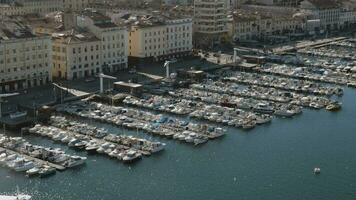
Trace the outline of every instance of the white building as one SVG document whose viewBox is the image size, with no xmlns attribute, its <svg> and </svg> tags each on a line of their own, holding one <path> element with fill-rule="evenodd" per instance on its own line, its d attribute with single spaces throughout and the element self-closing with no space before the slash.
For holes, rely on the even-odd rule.
<svg viewBox="0 0 356 200">
<path fill-rule="evenodd" d="M 52 49 L 52 45 L 50 37 L 46 36 L 36 36 L 32 34 L 30 30 L 29 30 L 18 22 L 10 21 L 2 22 L 0 25 L 0 92 L 17 90 L 39 85 L 45 84 L 51 81 Z"/>
<path fill-rule="evenodd" d="M 88 29 L 91 32 L 100 40 L 100 60 L 102 64 L 102 70 L 105 72 L 112 72 L 117 71 L 121 69 L 127 68 L 128 64 L 128 32 L 126 28 L 118 26 L 112 22 L 110 18 L 101 14 L 97 12 L 87 10 L 77 17 L 77 24 L 79 27 Z"/>
<path fill-rule="evenodd" d="M 161 20 L 151 18 L 150 20 L 142 20 L 138 21 L 132 25 L 130 30 L 129 37 L 129 54 L 133 61 L 138 60 L 144 59 L 157 60 L 163 60 L 175 57 L 179 57 L 183 56 L 190 55 L 192 48 L 192 19 L 188 18 L 178 19 L 159 19 Z"/>
<path fill-rule="evenodd" d="M 336 0 L 305 0 L 301 2 L 300 8 L 308 10 L 312 13 L 313 17 L 313 19 L 319 19 L 320 21 L 320 28 L 321 32 L 329 30 L 335 30 L 339 28 L 340 19 L 340 15 L 342 10 L 339 4 Z"/>
<path fill-rule="evenodd" d="M 243 10 L 239 10 L 234 13 L 233 17 L 229 23 L 229 34 L 234 41 L 265 40 L 288 40 L 290 37 L 299 35 L 304 34 L 305 30 L 305 17 L 302 15 L 290 13 L 291 14 L 269 14 Z"/>
</svg>

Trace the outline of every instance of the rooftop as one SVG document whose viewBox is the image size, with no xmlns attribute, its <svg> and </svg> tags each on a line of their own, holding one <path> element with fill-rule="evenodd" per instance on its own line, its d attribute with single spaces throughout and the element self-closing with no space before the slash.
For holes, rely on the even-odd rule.
<svg viewBox="0 0 356 200">
<path fill-rule="evenodd" d="M 76 30 L 73 29 L 68 31 L 55 33 L 52 34 L 52 38 L 58 42 L 64 43 L 67 44 L 73 44 L 78 43 L 91 42 L 100 41 L 95 35 L 89 32 Z"/>
<path fill-rule="evenodd" d="M 21 22 L 15 19 L 5 18 L 3 18 L 0 22 L 0 41 L 3 40 L 19 39 L 26 38 L 31 38 L 36 37 L 32 32 L 30 28 Z"/>
</svg>

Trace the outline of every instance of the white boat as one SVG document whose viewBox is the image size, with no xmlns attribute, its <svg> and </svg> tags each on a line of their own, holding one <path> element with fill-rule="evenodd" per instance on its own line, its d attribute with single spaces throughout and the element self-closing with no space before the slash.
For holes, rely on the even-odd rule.
<svg viewBox="0 0 356 200">
<path fill-rule="evenodd" d="M 320 174 L 321 173 L 321 169 L 319 167 L 315 167 L 313 171 L 315 175 L 316 174 Z"/>
<path fill-rule="evenodd" d="M 40 169 L 39 173 L 38 173 L 41 178 L 43 178 L 51 175 L 56 173 L 56 169 L 52 167 L 48 166 L 44 166 L 44 167 Z"/>
<path fill-rule="evenodd" d="M 154 153 L 161 151 L 165 148 L 166 144 L 164 143 L 152 143 L 152 147 L 151 152 Z"/>
<path fill-rule="evenodd" d="M 13 169 L 18 172 L 22 172 L 26 171 L 35 167 L 34 163 L 30 161 L 28 162 L 23 163 L 23 164 L 22 166 L 18 166 Z"/>
<path fill-rule="evenodd" d="M 141 154 L 134 150 L 131 150 L 127 151 L 125 155 L 124 155 L 122 160 L 125 162 L 131 162 L 137 159 L 141 158 L 142 154 Z"/>
<path fill-rule="evenodd" d="M 29 176 L 33 176 L 37 175 L 40 171 L 40 168 L 34 167 L 26 171 L 26 175 Z"/>
<path fill-rule="evenodd" d="M 72 156 L 70 160 L 64 165 L 69 168 L 70 168 L 84 164 L 87 159 L 86 157 L 74 156 Z"/>
</svg>

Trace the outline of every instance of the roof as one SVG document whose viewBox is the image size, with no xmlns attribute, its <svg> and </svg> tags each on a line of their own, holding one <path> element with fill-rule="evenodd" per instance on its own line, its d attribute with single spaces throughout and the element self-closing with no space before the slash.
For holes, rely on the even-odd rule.
<svg viewBox="0 0 356 200">
<path fill-rule="evenodd" d="M 20 39 L 23 38 L 32 38 L 36 37 L 32 32 L 29 27 L 26 26 L 26 25 L 19 21 L 15 19 L 5 18 L 5 20 L 1 21 L 0 22 L 0 40 Z"/>
<path fill-rule="evenodd" d="M 73 44 L 78 43 L 91 42 L 100 41 L 95 35 L 89 32 L 88 32 L 72 30 L 71 31 L 61 32 L 52 34 L 53 39 L 54 39 L 58 42 L 64 43 L 67 44 Z"/>
<path fill-rule="evenodd" d="M 84 10 L 82 13 L 82 15 L 86 16 L 90 18 L 95 22 L 100 21 L 111 21 L 111 18 L 108 17 L 98 12 L 90 10 Z"/>
</svg>

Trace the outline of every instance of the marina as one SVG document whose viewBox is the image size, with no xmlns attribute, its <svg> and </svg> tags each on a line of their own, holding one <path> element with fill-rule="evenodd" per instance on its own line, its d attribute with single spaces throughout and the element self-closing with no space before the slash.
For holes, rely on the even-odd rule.
<svg viewBox="0 0 356 200">
<path fill-rule="evenodd" d="M 346 56 L 334 56 L 305 53 L 296 56 L 282 55 L 283 61 L 269 60 L 248 70 L 229 66 L 204 73 L 204 78 L 194 80 L 183 86 L 177 86 L 168 81 L 164 83 L 152 83 L 154 90 L 140 82 L 144 89 L 142 93 L 129 94 L 113 90 L 113 95 L 100 94 L 98 99 L 92 97 L 55 104 L 46 121 L 39 120 L 23 132 L 31 144 L 20 139 L 6 138 L 0 141 L 20 140 L 21 149 L 27 149 L 31 154 L 17 148 L 9 147 L 7 142 L 0 142 L 0 162 L 5 158 L 11 160 L 15 156 L 27 176 L 46 177 L 60 171 L 65 171 L 42 182 L 32 179 L 36 184 L 44 187 L 59 183 L 79 183 L 69 188 L 88 199 L 110 198 L 118 192 L 123 193 L 121 198 L 132 199 L 146 199 L 154 191 L 160 194 L 159 199 L 168 199 L 172 192 L 168 185 L 173 184 L 180 196 L 174 199 L 191 198 L 186 192 L 193 192 L 190 188 L 196 188 L 201 192 L 190 199 L 229 198 L 240 194 L 251 199 L 263 199 L 255 191 L 278 190 L 288 191 L 289 195 L 280 195 L 285 199 L 295 191 L 281 182 L 279 176 L 288 177 L 284 182 L 293 178 L 303 190 L 311 192 L 303 183 L 318 185 L 312 191 L 319 191 L 318 195 L 325 199 L 324 188 L 332 189 L 329 185 L 322 183 L 317 179 L 334 181 L 336 188 L 343 188 L 346 181 L 349 191 L 353 190 L 352 180 L 349 176 L 355 173 L 347 170 L 356 164 L 347 158 L 353 155 L 355 136 L 351 134 L 355 127 L 353 121 L 356 112 L 353 104 L 355 79 L 354 60 Z M 345 40 L 311 48 L 317 52 L 327 52 L 329 48 L 336 46 L 340 48 L 354 48 L 352 42 Z M 51 199 L 71 198 L 66 192 L 69 186 L 60 186 L 51 192 L 57 196 Z M 31 149 L 48 149 L 53 155 L 46 157 L 37 156 Z M 93 192 L 98 188 L 105 190 L 104 196 L 98 196 Z M 15 162 L 11 162 L 7 167 L 16 172 Z M 9 174 L 20 182 L 22 177 L 16 176 L 20 173 Z M 138 189 L 127 184 L 136 185 L 142 189 L 141 193 L 134 192 Z M 34 188 L 31 184 L 21 183 L 21 187 Z M 110 98 L 115 95 L 122 96 L 117 102 Z M 346 199 L 348 195 L 333 195 L 337 198 Z M 115 192 L 110 189 L 118 184 L 121 186 Z M 0 176 L 9 173 L 1 167 Z M 293 62 L 294 57 L 298 57 L 303 63 Z M 331 145 L 338 150 L 334 152 L 329 152 Z M 65 170 L 86 164 L 76 170 Z M 339 174 L 341 170 L 346 170 L 348 174 Z M 280 196 L 269 194 L 276 200 Z M 209 177 L 207 184 L 201 181 Z M 339 51 L 340 55 L 350 50 Z M 337 177 L 336 181 L 327 174 Z M 264 179 L 266 173 L 272 174 Z M 230 192 L 222 194 L 228 188 Z M 307 199 L 309 195 L 300 195 Z M 263 170 L 259 166 L 266 166 Z M 94 178 L 97 182 L 90 182 Z"/>
<path fill-rule="evenodd" d="M 224 135 L 224 130 L 221 128 L 206 124 L 197 124 L 165 116 L 160 114 L 158 115 L 148 112 L 131 108 L 127 108 L 114 106 L 110 106 L 95 102 L 81 101 L 69 103 L 57 107 L 57 111 L 66 113 L 72 115 L 79 116 L 84 118 L 93 119 L 104 122 L 137 130 L 143 130 L 154 135 L 162 136 L 198 145 L 206 142 L 210 139 L 214 139 Z"/>
</svg>

